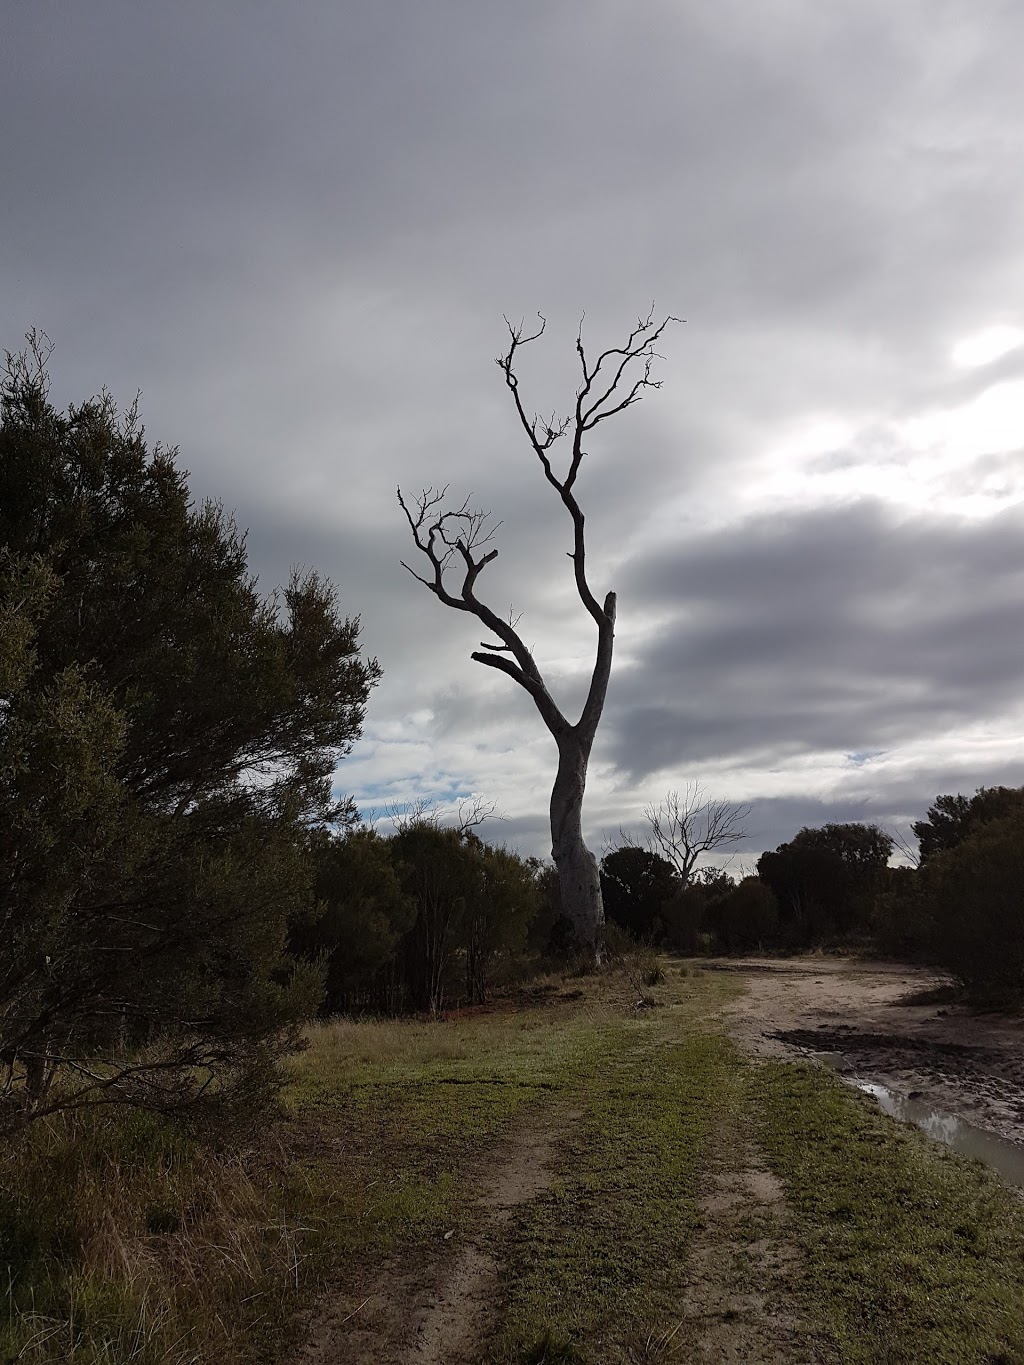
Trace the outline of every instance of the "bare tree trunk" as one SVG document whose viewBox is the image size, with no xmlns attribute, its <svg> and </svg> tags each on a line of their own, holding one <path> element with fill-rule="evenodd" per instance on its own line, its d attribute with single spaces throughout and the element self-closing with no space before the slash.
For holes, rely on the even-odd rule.
<svg viewBox="0 0 1024 1365">
<path fill-rule="evenodd" d="M 591 744 L 582 742 L 572 730 L 559 740 L 559 761 L 550 804 L 553 860 L 558 871 L 562 911 L 572 924 L 577 944 L 584 950 L 597 956 L 599 952 L 599 934 L 605 919 L 597 861 L 584 842 L 581 821 L 587 767 Z"/>
<path fill-rule="evenodd" d="M 565 506 L 573 525 L 573 547 L 569 554 L 579 599 L 598 629 L 597 651 L 588 696 L 578 723 L 572 726 L 552 698 L 534 658 L 516 629 L 517 618 L 501 619 L 475 593 L 480 574 L 497 555 L 497 549 L 482 552 L 494 534 L 487 513 L 470 508 L 469 498 L 445 511 L 446 489 L 425 488 L 410 508 L 399 489 L 398 498 L 416 544 L 431 566 L 426 578 L 405 564 L 406 569 L 447 607 L 474 615 L 495 636 L 470 655 L 473 660 L 504 673 L 531 695 L 542 720 L 558 745 L 559 763 L 551 798 L 552 855 L 559 875 L 563 912 L 573 924 L 579 946 L 598 959 L 604 914 L 597 863 L 582 838 L 581 815 L 588 761 L 604 704 L 612 660 L 616 599 L 610 591 L 601 605 L 591 591 L 586 572 L 585 517 L 573 491 L 584 455 L 583 442 L 602 422 L 636 403 L 647 389 L 660 387 L 650 376 L 656 344 L 672 317 L 655 326 L 652 313 L 639 320 L 623 346 L 605 349 L 592 363 L 587 360 L 580 331 L 575 342 L 582 376 L 572 413 L 561 419 L 530 417 L 522 402 L 515 365 L 518 350 L 543 335 L 545 319 L 531 336 L 509 323 L 510 345 L 498 360 L 522 427 L 549 483 Z M 552 463 L 551 448 L 568 433 L 572 449 L 565 474 L 560 477 Z"/>
</svg>

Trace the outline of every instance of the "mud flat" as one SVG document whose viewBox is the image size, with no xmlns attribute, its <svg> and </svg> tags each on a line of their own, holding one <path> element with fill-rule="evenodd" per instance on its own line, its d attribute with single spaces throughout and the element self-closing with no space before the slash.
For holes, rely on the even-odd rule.
<svg viewBox="0 0 1024 1365">
<path fill-rule="evenodd" d="M 815 1053 L 842 1054 L 845 1068 L 859 1078 L 883 1086 L 896 1095 L 955 1116 L 966 1122 L 1024 1146 L 1024 1019 L 992 1014 L 975 1014 L 958 1004 L 913 1004 L 914 999 L 948 985 L 946 979 L 929 971 L 904 965 L 835 958 L 719 960 L 706 965 L 743 975 L 747 993 L 724 1009 L 730 1030 L 749 1054 L 780 1059 L 813 1059 Z"/>
</svg>

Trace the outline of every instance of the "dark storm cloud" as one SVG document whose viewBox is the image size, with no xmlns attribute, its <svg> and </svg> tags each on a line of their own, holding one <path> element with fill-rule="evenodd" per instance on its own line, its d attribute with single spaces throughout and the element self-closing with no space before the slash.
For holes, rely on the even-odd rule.
<svg viewBox="0 0 1024 1365">
<path fill-rule="evenodd" d="M 983 523 L 934 518 L 899 519 L 876 503 L 755 520 L 666 549 L 631 567 L 622 598 L 637 611 L 656 612 L 662 622 L 617 675 L 610 710 L 614 760 L 636 778 L 665 767 L 667 753 L 682 763 L 721 758 L 777 764 L 786 756 L 816 751 L 891 749 L 904 740 L 1001 712 L 1024 697 L 1024 555 L 1021 551 L 1024 516 L 1017 508 Z"/>
</svg>

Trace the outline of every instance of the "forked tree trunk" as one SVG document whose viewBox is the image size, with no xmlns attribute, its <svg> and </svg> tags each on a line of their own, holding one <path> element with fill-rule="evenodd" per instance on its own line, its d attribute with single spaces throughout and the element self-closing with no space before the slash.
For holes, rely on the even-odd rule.
<svg viewBox="0 0 1024 1365">
<path fill-rule="evenodd" d="M 559 763 L 550 803 L 553 860 L 558 871 L 562 912 L 572 924 L 577 945 L 586 952 L 598 956 L 600 949 L 600 932 L 605 919 L 598 866 L 595 858 L 584 842 L 581 820 L 587 768 L 591 742 L 582 740 L 574 731 L 570 731 L 559 740 Z"/>
<path fill-rule="evenodd" d="M 609 591 L 602 606 L 593 595 L 586 575 L 585 518 L 573 491 L 584 455 L 583 441 L 600 423 L 637 402 L 646 389 L 660 386 L 650 377 L 654 346 L 672 317 L 655 326 L 652 313 L 640 319 L 623 346 L 605 349 L 592 364 L 587 361 L 580 331 L 575 345 L 583 374 L 572 413 L 561 420 L 530 417 L 522 403 L 514 364 L 518 349 L 542 336 L 545 321 L 531 336 L 509 323 L 510 346 L 498 360 L 524 431 L 550 485 L 556 490 L 573 523 L 573 550 L 569 552 L 579 599 L 597 626 L 598 642 L 590 689 L 578 723 L 571 725 L 553 700 L 530 650 L 516 631 L 512 616 L 502 619 L 475 595 L 479 574 L 497 555 L 496 549 L 481 553 L 493 534 L 486 513 L 470 509 L 469 501 L 444 511 L 445 489 L 424 489 L 411 510 L 398 489 L 398 498 L 417 548 L 428 559 L 432 573 L 426 578 L 403 566 L 447 607 L 472 614 L 496 637 L 470 656 L 476 661 L 506 674 L 529 693 L 558 748 L 559 762 L 550 805 L 553 860 L 558 870 L 563 914 L 571 921 L 579 948 L 599 960 L 604 915 L 598 866 L 582 837 L 581 816 L 588 761 L 603 708 L 611 668 L 615 617 L 615 594 Z M 567 472 L 560 478 L 551 465 L 551 447 L 570 432 L 572 449 Z M 462 587 L 451 591 L 445 576 L 461 563 Z M 639 377 L 623 378 L 635 362 L 642 368 Z"/>
</svg>

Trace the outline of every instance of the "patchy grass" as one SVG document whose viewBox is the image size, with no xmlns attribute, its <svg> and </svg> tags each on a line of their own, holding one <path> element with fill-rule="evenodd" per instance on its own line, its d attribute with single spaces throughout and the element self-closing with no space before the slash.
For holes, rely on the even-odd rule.
<svg viewBox="0 0 1024 1365">
<path fill-rule="evenodd" d="M 987 1168 L 936 1145 L 915 1129 L 894 1124 L 867 1100 L 816 1068 L 794 1065 L 768 1067 L 752 1073 L 750 1091 L 767 1157 L 785 1184 L 796 1231 L 805 1252 L 803 1285 L 810 1309 L 827 1328 L 845 1365 L 917 1365 L 1018 1365 L 1024 1358 L 1024 1209 L 1017 1198 Z"/>
<path fill-rule="evenodd" d="M 493 1337 L 479 1349 L 490 1365 L 673 1361 L 693 1359 L 697 1325 L 681 1322 L 688 1253 L 702 1221 L 698 1199 L 712 1169 L 720 1173 L 742 1158 L 730 1133 L 753 1133 L 786 1193 L 786 1239 L 800 1250 L 783 1272 L 810 1325 L 845 1363 L 1024 1364 L 1024 1208 L 993 1176 L 893 1123 L 827 1073 L 805 1067 L 743 1062 L 712 1018 L 743 978 L 675 966 L 643 986 L 657 1008 L 638 1009 L 632 971 L 545 985 L 501 1010 L 447 1021 L 335 1021 L 311 1031 L 309 1050 L 291 1062 L 281 1113 L 252 1150 L 225 1157 L 150 1117 L 90 1115 L 42 1124 L 0 1155 L 0 1259 L 12 1267 L 0 1321 L 0 1359 L 39 1365 L 268 1365 L 289 1360 L 303 1307 L 326 1287 L 342 1318 L 357 1311 L 387 1264 L 398 1277 L 410 1268 L 427 1287 L 463 1234 L 479 1233 L 483 1214 L 474 1196 L 487 1185 L 496 1149 L 518 1128 L 556 1123 L 561 1134 L 551 1187 L 505 1220 L 490 1245 L 502 1268 Z M 763 1218 L 734 1219 L 730 1266 L 740 1280 L 754 1275 L 743 1256 L 773 1234 Z"/>
<path fill-rule="evenodd" d="M 427 1240 L 461 1226 L 473 1212 L 465 1194 L 482 1175 L 473 1162 L 503 1138 L 515 1122 L 550 1106 L 590 1109 L 600 1095 L 615 1094 L 607 1115 L 595 1118 L 596 1132 L 613 1120 L 620 1142 L 641 1101 L 636 1077 L 653 1030 L 645 1019 L 634 1018 L 632 992 L 622 977 L 593 979 L 582 1000 L 574 990 L 551 1004 L 449 1022 L 335 1022 L 314 1031 L 308 1052 L 296 1060 L 287 1098 L 293 1131 L 330 1130 L 337 1158 L 320 1142 L 313 1142 L 305 1156 L 297 1149 L 295 1170 L 313 1187 L 331 1188 L 330 1232 L 325 1236 L 337 1265 L 339 1245 L 346 1242 L 351 1252 L 383 1256 L 411 1237 Z M 699 1012 L 694 989 L 679 982 L 675 993 L 694 997 L 690 1012 Z M 652 1073 L 639 1083 L 644 1094 L 658 1087 Z M 730 990 L 716 981 L 709 994 L 721 999 Z M 605 1161 L 608 1134 L 594 1162 Z M 702 1008 L 710 996 L 701 991 Z"/>
<path fill-rule="evenodd" d="M 740 1064 L 732 1046 L 721 1036 L 694 1034 L 666 1047 L 660 1030 L 644 1022 L 605 1038 L 591 1069 L 566 1090 L 581 1115 L 565 1139 L 556 1185 L 522 1213 L 506 1252 L 504 1326 L 489 1358 L 500 1363 L 549 1358 L 537 1353 L 542 1342 L 562 1342 L 583 1353 L 565 1359 L 630 1359 L 630 1351 L 667 1341 L 678 1321 L 689 1239 L 699 1223 L 697 1200 L 707 1149 L 720 1110 L 736 1087 Z"/>
</svg>

